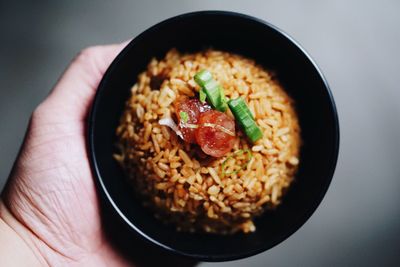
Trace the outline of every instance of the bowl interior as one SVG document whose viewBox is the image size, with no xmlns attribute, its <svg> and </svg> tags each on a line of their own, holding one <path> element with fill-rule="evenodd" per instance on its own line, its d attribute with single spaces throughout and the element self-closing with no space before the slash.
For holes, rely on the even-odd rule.
<svg viewBox="0 0 400 267">
<path fill-rule="evenodd" d="M 94 103 L 89 126 L 89 140 L 92 163 L 95 175 L 98 180 L 103 196 L 118 209 L 121 216 L 129 225 L 144 237 L 165 248 L 181 254 L 211 261 L 228 260 L 244 257 L 266 250 L 282 241 L 298 229 L 311 215 L 321 201 L 330 183 L 336 163 L 339 137 L 336 110 L 327 85 L 315 65 L 299 47 L 285 35 L 275 28 L 259 20 L 238 14 L 225 12 L 197 12 L 176 17 L 163 22 L 151 28 L 133 40 L 121 53 L 113 63 L 102 80 Z M 237 234 L 230 236 L 222 236 L 176 232 L 172 226 L 167 226 L 154 218 L 151 212 L 144 208 L 134 195 L 121 170 L 112 157 L 115 147 L 115 130 L 129 95 L 131 86 L 135 83 L 138 75 L 153 57 L 162 58 L 168 50 L 174 47 L 183 52 L 196 51 L 210 47 L 240 54 L 253 59 L 267 69 L 274 70 L 286 90 L 294 100 L 300 121 L 302 142 L 301 161 L 295 183 L 291 187 L 278 209 L 272 212 L 267 212 L 256 220 L 257 232 L 250 234 Z"/>
</svg>

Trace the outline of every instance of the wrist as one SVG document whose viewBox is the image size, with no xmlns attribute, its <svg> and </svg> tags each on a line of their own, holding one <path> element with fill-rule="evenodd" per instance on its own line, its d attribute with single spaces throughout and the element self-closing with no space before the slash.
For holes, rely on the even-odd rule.
<svg viewBox="0 0 400 267">
<path fill-rule="evenodd" d="M 15 219 L 4 204 L 2 200 L 0 200 L 0 256 L 3 266 L 30 266 L 34 267 L 39 266 L 46 266 L 48 265 L 45 260 L 41 255 L 34 237 L 32 233 L 24 226 Z"/>
</svg>

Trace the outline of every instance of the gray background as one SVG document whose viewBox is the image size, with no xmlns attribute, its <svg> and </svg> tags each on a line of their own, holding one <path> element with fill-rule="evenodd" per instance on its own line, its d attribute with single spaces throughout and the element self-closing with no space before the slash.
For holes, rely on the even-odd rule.
<svg viewBox="0 0 400 267">
<path fill-rule="evenodd" d="M 399 122 L 400 106 L 400 58 L 398 50 L 400 46 L 400 1 L 333 1 L 329 2 L 317 1 L 204 1 L 103 1 L 99 2 L 65 1 L 58 3 L 54 1 L 35 1 L 0 3 L 0 189 L 5 182 L 22 140 L 30 112 L 47 94 L 71 58 L 81 49 L 90 45 L 116 42 L 131 38 L 157 22 L 183 12 L 208 9 L 220 9 L 238 11 L 262 18 L 283 29 L 303 45 L 321 67 L 329 82 L 338 107 L 341 127 L 341 149 L 336 172 L 330 188 L 323 202 L 308 222 L 289 239 L 265 253 L 239 261 L 214 264 L 207 263 L 200 266 L 400 266 L 400 126 Z"/>
</svg>

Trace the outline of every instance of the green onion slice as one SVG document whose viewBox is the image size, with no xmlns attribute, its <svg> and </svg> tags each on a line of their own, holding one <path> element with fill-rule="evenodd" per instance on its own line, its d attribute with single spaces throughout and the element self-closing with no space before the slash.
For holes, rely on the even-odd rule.
<svg viewBox="0 0 400 267">
<path fill-rule="evenodd" d="M 214 80 L 211 80 L 205 84 L 203 88 L 210 103 L 213 108 L 222 112 L 225 112 L 227 108 L 226 102 L 223 90 L 221 86 Z"/>
<path fill-rule="evenodd" d="M 197 129 L 199 126 L 200 125 L 188 123 L 188 118 L 189 120 L 188 114 L 187 112 L 181 111 L 179 112 L 180 120 L 180 127 L 193 129 Z"/>
<path fill-rule="evenodd" d="M 261 135 L 263 135 L 261 130 L 257 125 L 251 112 L 248 108 L 245 102 L 241 97 L 228 101 L 228 105 L 239 124 L 240 125 L 247 136 L 252 142 L 255 142 L 263 136 Z"/>
<path fill-rule="evenodd" d="M 199 92 L 199 98 L 200 102 L 204 103 L 206 100 L 206 94 L 203 88 L 201 88 Z"/>
<path fill-rule="evenodd" d="M 247 149 L 243 150 L 239 150 L 235 152 L 234 152 L 232 156 L 229 156 L 222 162 L 221 167 L 221 176 L 223 177 L 226 175 L 236 174 L 237 173 L 243 169 L 245 169 L 249 163 L 252 157 L 252 155 L 251 150 Z M 226 171 L 225 168 L 227 162 L 235 155 L 241 155 L 245 153 L 247 153 L 247 161 L 243 164 L 236 170 L 229 172 Z"/>
<path fill-rule="evenodd" d="M 246 113 L 253 121 L 255 119 L 253 115 L 247 105 L 243 99 L 244 98 L 239 97 L 238 98 L 228 101 L 229 102 L 228 104 L 232 111 L 232 107 L 233 108 L 236 110 L 241 110 L 238 112 L 242 112 Z"/>
<path fill-rule="evenodd" d="M 225 112 L 227 109 L 227 105 L 223 89 L 216 81 L 212 79 L 212 76 L 210 72 L 206 70 L 202 70 L 195 75 L 194 79 L 199 86 L 201 86 L 200 95 L 200 101 L 205 100 L 203 93 L 205 93 L 205 95 L 208 100 L 213 108 L 222 112 Z"/>
<path fill-rule="evenodd" d="M 212 80 L 212 74 L 207 70 L 202 70 L 195 74 L 194 79 L 199 86 L 204 87 L 204 86 L 208 81 Z"/>
<path fill-rule="evenodd" d="M 187 123 L 188 121 L 188 113 L 183 111 L 180 111 L 179 113 L 181 121 L 184 123 Z"/>
</svg>

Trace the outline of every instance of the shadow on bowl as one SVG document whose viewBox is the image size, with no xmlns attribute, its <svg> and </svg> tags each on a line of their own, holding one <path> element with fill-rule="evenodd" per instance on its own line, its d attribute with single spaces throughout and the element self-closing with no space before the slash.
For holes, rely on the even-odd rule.
<svg viewBox="0 0 400 267">
<path fill-rule="evenodd" d="M 232 260 L 247 257 L 264 251 L 282 242 L 302 226 L 316 209 L 322 200 L 330 184 L 337 161 L 339 145 L 339 126 L 335 105 L 327 83 L 316 65 L 299 45 L 284 33 L 268 23 L 252 17 L 236 13 L 220 11 L 202 11 L 177 16 L 162 22 L 150 28 L 137 37 L 121 52 L 108 69 L 101 82 L 93 105 L 89 121 L 89 150 L 92 167 L 102 200 L 110 208 L 114 210 L 114 219 L 123 222 L 126 235 L 136 235 L 153 244 L 174 253 L 199 260 L 210 261 Z M 302 146 L 300 157 L 301 161 L 295 182 L 284 197 L 282 203 L 276 210 L 265 213 L 255 220 L 257 231 L 250 234 L 237 234 L 225 236 L 177 232 L 174 227 L 165 225 L 154 217 L 135 197 L 120 168 L 112 157 L 116 140 L 115 131 L 132 86 L 136 81 L 137 75 L 145 69 L 152 57 L 162 58 L 168 50 L 175 47 L 182 52 L 192 52 L 211 47 L 220 50 L 236 53 L 254 59 L 256 63 L 276 72 L 278 79 L 290 96 L 294 99 L 301 129 Z M 133 246 L 132 253 L 136 253 Z"/>
<path fill-rule="evenodd" d="M 130 233 L 130 227 L 122 220 L 118 216 L 116 212 L 106 199 L 102 199 L 100 207 L 101 209 L 102 227 L 105 233 L 105 236 L 107 240 L 125 260 L 131 263 L 135 266 L 147 267 L 158 266 L 168 266 L 191 267 L 196 266 L 198 262 L 194 259 L 185 257 L 181 257 L 169 252 L 162 248 L 155 246 L 148 242 L 146 242 L 138 236 L 133 233 Z"/>
</svg>

